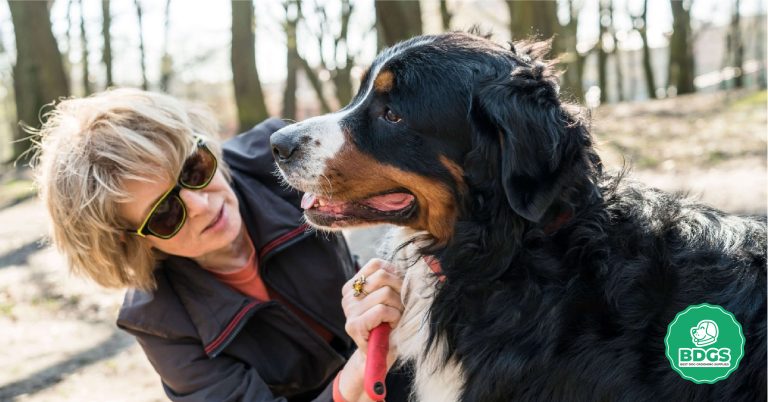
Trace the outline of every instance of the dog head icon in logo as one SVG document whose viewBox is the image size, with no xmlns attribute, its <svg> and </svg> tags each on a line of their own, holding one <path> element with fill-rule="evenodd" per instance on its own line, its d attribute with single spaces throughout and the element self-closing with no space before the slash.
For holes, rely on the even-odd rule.
<svg viewBox="0 0 768 402">
<path fill-rule="evenodd" d="M 690 332 L 692 337 L 693 343 L 698 347 L 710 345 L 717 341 L 718 333 L 718 328 L 715 322 L 711 320 L 701 320 L 696 327 L 691 328 Z"/>
</svg>

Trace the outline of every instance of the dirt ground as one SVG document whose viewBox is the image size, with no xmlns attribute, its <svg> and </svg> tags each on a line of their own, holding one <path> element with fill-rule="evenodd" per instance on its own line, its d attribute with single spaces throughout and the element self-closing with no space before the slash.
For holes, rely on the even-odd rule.
<svg viewBox="0 0 768 402">
<path fill-rule="evenodd" d="M 104 290 L 69 274 L 65 262 L 54 249 L 40 243 L 47 229 L 41 206 L 34 198 L 0 209 L 0 298 L 0 384 L 0 401 L 158 401 L 165 400 L 158 378 L 131 337 L 116 329 L 114 322 L 123 292 Z M 736 213 L 766 216 L 766 92 L 741 92 L 743 93 L 697 95 L 657 101 L 604 107 L 593 112 L 593 130 L 607 167 L 615 169 L 627 164 L 632 167 L 632 176 L 649 184 L 671 191 L 686 191 L 717 207 Z M 354 251 L 365 259 L 372 255 L 382 229 L 367 229 L 347 233 Z"/>
</svg>

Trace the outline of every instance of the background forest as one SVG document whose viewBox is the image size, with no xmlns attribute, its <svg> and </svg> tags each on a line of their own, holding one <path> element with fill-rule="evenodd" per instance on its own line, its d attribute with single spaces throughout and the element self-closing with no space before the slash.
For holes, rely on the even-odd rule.
<svg viewBox="0 0 768 402">
<path fill-rule="evenodd" d="M 766 216 L 766 141 L 768 137 L 766 82 L 766 0 L 628 0 L 474 1 L 444 0 L 398 1 L 348 0 L 0 0 L 0 345 L 0 401 L 166 401 L 156 374 L 131 336 L 119 331 L 114 324 L 123 291 L 105 290 L 69 274 L 63 259 L 46 241 L 47 223 L 27 169 L 31 137 L 21 129 L 22 125 L 34 126 L 56 98 L 82 96 L 111 87 L 136 87 L 165 92 L 210 106 L 218 118 L 223 136 L 231 136 L 270 116 L 299 120 L 342 107 L 355 93 L 361 74 L 380 49 L 414 35 L 480 27 L 500 43 L 534 36 L 553 39 L 553 55 L 560 56 L 562 94 L 589 109 L 600 154 L 609 168 L 631 167 L 631 177 L 668 191 L 682 191 L 729 212 Z M 372 256 L 384 228 L 345 233 L 353 251 L 365 260 Z"/>
<path fill-rule="evenodd" d="M 431 0 L 411 1 L 331 0 L 204 1 L 198 0 L 84 0 L 18 1 L 0 2 L 0 162 L 5 165 L 18 159 L 30 145 L 18 122 L 36 127 L 45 105 L 61 97 L 86 94 L 116 86 L 130 86 L 162 91 L 214 105 L 226 136 L 249 127 L 270 115 L 298 120 L 343 106 L 351 99 L 363 70 L 380 49 L 417 34 L 468 29 L 475 24 L 501 42 L 534 36 L 553 39 L 553 53 L 561 58 L 563 94 L 592 108 L 601 104 L 671 97 L 685 94 L 735 88 L 765 88 L 765 0 L 634 0 L 468 1 Z"/>
</svg>

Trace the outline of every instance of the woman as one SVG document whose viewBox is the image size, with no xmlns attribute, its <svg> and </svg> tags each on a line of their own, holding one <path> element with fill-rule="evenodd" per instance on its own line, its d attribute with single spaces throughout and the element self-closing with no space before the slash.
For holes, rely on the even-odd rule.
<svg viewBox="0 0 768 402">
<path fill-rule="evenodd" d="M 277 183 L 268 138 L 283 122 L 271 119 L 219 146 L 213 119 L 203 111 L 164 95 L 122 88 L 81 99 L 64 100 L 50 113 L 41 131 L 35 172 L 40 194 L 52 219 L 52 240 L 67 258 L 72 269 L 107 287 L 129 287 L 116 324 L 135 336 L 159 375 L 169 399 L 181 401 L 366 400 L 362 381 L 367 333 L 382 321 L 395 325 L 402 310 L 399 294 L 400 281 L 382 260 L 368 262 L 355 279 L 355 264 L 341 235 L 317 234 L 302 222 L 300 195 Z M 406 392 L 403 379 L 391 374 L 388 380 L 390 401 Z M 353 296 L 352 281 L 365 276 L 365 297 Z M 339 294 L 343 288 L 346 319 Z"/>
</svg>

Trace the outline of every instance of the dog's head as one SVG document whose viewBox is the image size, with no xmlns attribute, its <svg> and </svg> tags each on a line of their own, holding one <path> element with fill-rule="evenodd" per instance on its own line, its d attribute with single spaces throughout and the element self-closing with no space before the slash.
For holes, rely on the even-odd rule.
<svg viewBox="0 0 768 402">
<path fill-rule="evenodd" d="M 442 244 L 451 238 L 455 221 L 476 205 L 471 196 L 480 187 L 494 188 L 508 209 L 530 223 L 541 223 L 556 199 L 589 138 L 579 120 L 559 102 L 557 81 L 551 65 L 539 59 L 549 48 L 546 42 L 519 44 L 508 49 L 483 37 L 465 33 L 451 33 L 434 36 L 421 36 L 401 43 L 381 53 L 363 77 L 360 89 L 350 104 L 338 112 L 313 118 L 284 128 L 271 136 L 274 155 L 282 175 L 289 184 L 305 192 L 303 206 L 309 222 L 327 229 L 375 223 L 389 223 L 427 230 Z"/>
</svg>

